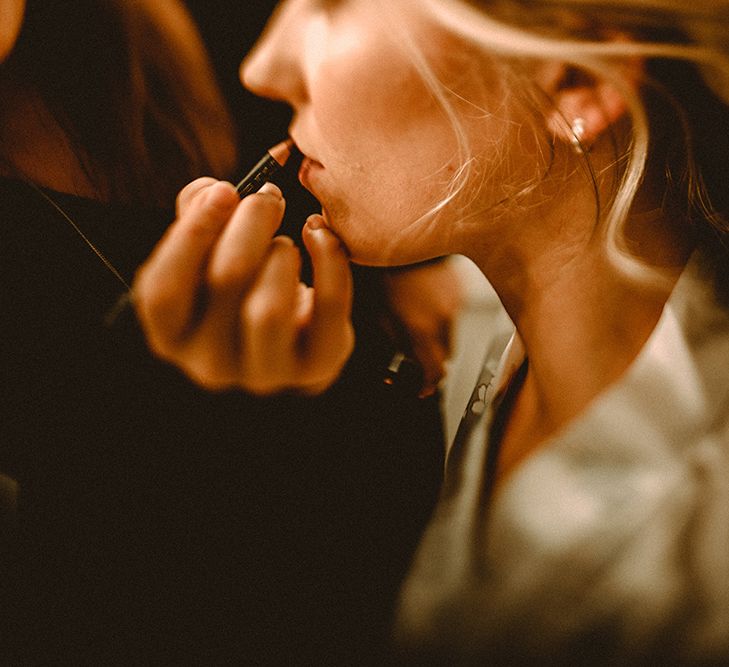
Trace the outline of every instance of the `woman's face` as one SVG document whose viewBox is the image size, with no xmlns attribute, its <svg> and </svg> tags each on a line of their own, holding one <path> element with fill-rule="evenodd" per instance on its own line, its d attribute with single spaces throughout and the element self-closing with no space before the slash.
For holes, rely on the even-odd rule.
<svg viewBox="0 0 729 667">
<path fill-rule="evenodd" d="M 475 156 L 500 154 L 514 135 L 513 123 L 497 119 L 494 109 L 504 110 L 499 82 L 485 66 L 473 76 L 474 62 L 450 35 L 430 24 L 418 9 L 418 0 L 341 0 L 289 0 L 281 4 L 257 46 L 241 67 L 242 82 L 255 93 L 286 101 L 295 109 L 290 134 L 306 157 L 300 173 L 301 182 L 320 200 L 327 225 L 340 237 L 356 262 L 375 265 L 407 263 L 458 251 L 463 205 L 478 206 L 471 193 L 467 202 L 459 196 L 439 214 L 428 213 L 447 196 L 449 184 L 462 162 L 453 125 L 421 76 L 403 44 L 403 35 L 396 23 L 398 15 L 406 15 L 408 31 L 441 81 L 450 87 L 449 100 L 458 112 Z M 484 205 L 499 200 L 498 169 L 483 163 L 476 169 L 480 187 L 478 196 Z M 487 95 L 479 95 L 479 109 L 470 104 L 475 79 Z"/>
</svg>

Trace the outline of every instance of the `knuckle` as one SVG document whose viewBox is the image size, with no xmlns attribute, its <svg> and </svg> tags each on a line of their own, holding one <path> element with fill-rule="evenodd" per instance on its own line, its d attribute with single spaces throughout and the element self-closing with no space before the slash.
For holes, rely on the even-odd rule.
<svg viewBox="0 0 729 667">
<path fill-rule="evenodd" d="M 251 296 L 244 305 L 242 315 L 244 322 L 251 328 L 264 331 L 269 331 L 274 330 L 282 325 L 290 315 L 289 309 L 279 300 L 273 297 L 269 291 L 264 293 Z"/>
<path fill-rule="evenodd" d="M 206 274 L 206 279 L 207 285 L 212 292 L 229 292 L 242 288 L 246 281 L 248 276 L 248 272 L 246 267 L 240 264 L 231 264 L 224 266 L 213 263 L 208 268 Z"/>
</svg>

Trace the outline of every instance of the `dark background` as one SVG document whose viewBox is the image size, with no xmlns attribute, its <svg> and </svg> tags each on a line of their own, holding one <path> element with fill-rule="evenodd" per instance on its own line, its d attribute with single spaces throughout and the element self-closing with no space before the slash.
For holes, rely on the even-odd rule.
<svg viewBox="0 0 729 667">
<path fill-rule="evenodd" d="M 238 77 L 240 63 L 256 41 L 277 3 L 273 0 L 207 2 L 203 0 L 187 0 L 187 4 L 201 31 L 213 61 L 219 84 L 228 102 L 237 126 L 240 169 L 230 177 L 234 182 L 243 177 L 266 150 L 286 137 L 292 112 L 287 105 L 259 98 L 244 89 Z M 294 159 L 274 180 L 283 189 L 287 202 L 287 210 L 282 231 L 296 238 L 308 214 L 320 211 L 320 207 L 314 198 L 299 184 L 297 176 L 298 162 Z"/>
<path fill-rule="evenodd" d="M 318 401 L 272 401 L 271 406 L 285 405 L 280 418 L 280 447 L 272 447 L 265 435 L 247 460 L 248 477 L 254 472 L 259 490 L 250 494 L 256 520 L 242 508 L 230 510 L 237 537 L 254 556 L 239 559 L 231 550 L 231 567 L 257 567 L 260 571 L 235 574 L 231 592 L 248 611 L 232 617 L 248 626 L 229 630 L 247 635 L 242 646 L 245 663 L 380 665 L 393 659 L 388 644 L 391 614 L 400 585 L 438 493 L 443 463 L 443 445 L 437 395 L 425 401 L 417 399 L 418 383 L 399 382 L 390 388 L 383 383 L 384 372 L 396 346 L 377 324 L 386 308 L 379 269 L 353 266 L 355 281 L 354 323 L 357 334 L 357 347 L 339 383 Z M 230 180 L 242 177 L 267 149 L 285 137 L 292 112 L 285 105 L 262 100 L 244 90 L 238 78 L 239 64 L 259 35 L 277 2 L 186 0 L 210 50 L 219 81 L 238 126 L 241 169 Z M 298 241 L 305 216 L 321 208 L 298 182 L 295 162 L 282 171 L 277 178 L 288 204 L 282 231 Z M 229 651 L 235 655 L 234 639 Z"/>
<path fill-rule="evenodd" d="M 241 133 L 240 145 L 243 153 L 256 156 L 285 136 L 290 113 L 285 105 L 272 103 L 261 99 L 244 90 L 238 78 L 239 64 L 255 42 L 276 4 L 273 0 L 238 1 L 234 0 L 210 3 L 205 0 L 185 0 L 201 31 L 213 60 L 219 83 L 232 109 Z"/>
</svg>

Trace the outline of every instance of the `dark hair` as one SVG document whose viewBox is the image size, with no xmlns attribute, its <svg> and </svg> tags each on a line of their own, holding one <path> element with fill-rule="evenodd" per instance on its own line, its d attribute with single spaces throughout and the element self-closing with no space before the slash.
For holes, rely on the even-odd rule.
<svg viewBox="0 0 729 667">
<path fill-rule="evenodd" d="M 219 96 L 201 95 L 194 87 L 179 57 L 179 47 L 141 3 L 128 0 L 27 0 L 25 20 L 14 51 L 0 69 L 39 95 L 71 144 L 89 180 L 103 198 L 170 205 L 178 189 L 188 181 L 202 174 L 227 175 L 220 173 L 232 155 L 215 155 L 206 139 L 206 123 L 219 131 L 223 127 L 233 139 L 229 116 Z"/>
</svg>

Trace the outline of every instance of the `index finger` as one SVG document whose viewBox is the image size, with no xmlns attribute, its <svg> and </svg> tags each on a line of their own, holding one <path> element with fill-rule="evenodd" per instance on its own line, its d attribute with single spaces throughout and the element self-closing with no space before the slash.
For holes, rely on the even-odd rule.
<svg viewBox="0 0 729 667">
<path fill-rule="evenodd" d="M 213 290 L 234 291 L 242 289 L 256 272 L 268 251 L 273 235 L 281 224 L 285 209 L 285 201 L 281 192 L 273 183 L 267 183 L 258 192 L 247 196 L 233 213 L 210 256 L 207 269 L 207 281 Z"/>
<path fill-rule="evenodd" d="M 150 256 L 137 273 L 134 286 L 134 301 L 143 324 L 152 329 L 159 335 L 178 336 L 187 324 L 200 280 L 200 270 L 222 230 L 239 201 L 237 194 L 231 184 L 217 181 L 196 197 L 182 217 L 175 221 Z"/>
</svg>

